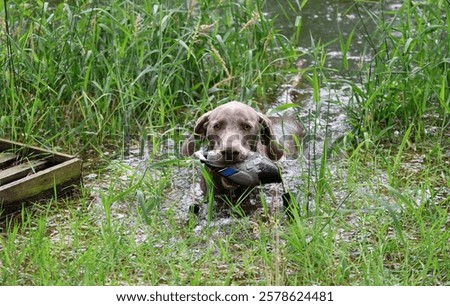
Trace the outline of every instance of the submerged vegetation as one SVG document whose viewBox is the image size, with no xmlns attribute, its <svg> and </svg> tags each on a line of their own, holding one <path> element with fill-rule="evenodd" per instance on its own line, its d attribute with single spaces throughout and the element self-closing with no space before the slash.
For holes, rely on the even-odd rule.
<svg viewBox="0 0 450 306">
<path fill-rule="evenodd" d="M 157 1 L 95 0 L 51 1 L 3 1 L 0 5 L 0 64 L 4 72 L 0 77 L 0 137 L 78 154 L 85 158 L 85 183 L 76 197 L 39 202 L 0 224 L 0 285 L 121 285 L 125 284 L 156 285 L 450 285 L 450 70 L 450 3 L 446 0 L 410 1 L 388 8 L 364 1 L 351 2 L 357 21 L 355 30 L 363 34 L 368 49 L 365 60 L 345 78 L 327 65 L 327 42 L 316 42 L 307 50 L 296 48 L 302 25 L 299 19 L 293 22 L 293 37 L 281 35 L 264 11 L 264 1 Z M 225 220 L 208 215 L 208 223 L 190 211 L 180 220 L 175 201 L 168 196 L 174 191 L 174 179 L 186 164 L 178 158 L 161 159 L 156 151 L 162 134 L 182 138 L 192 127 L 192 121 L 212 106 L 231 100 L 249 101 L 254 107 L 266 110 L 275 99 L 280 86 L 298 72 L 295 66 L 299 59 L 306 59 L 308 64 L 300 71 L 302 78 L 299 85 L 320 112 L 328 108 L 321 93 L 340 88 L 348 97 L 348 104 L 343 102 L 350 128 L 343 138 L 317 160 L 297 162 L 302 183 L 290 201 L 291 214 L 270 210 L 274 200 L 261 193 L 261 211 L 249 216 L 237 215 Z M 341 48 L 342 67 L 347 70 L 352 34 L 335 33 Z M 135 147 L 145 150 L 149 150 L 145 159 L 133 164 L 118 161 Z M 300 17 L 308 1 L 290 1 L 289 5 Z M 312 123 L 304 121 L 312 140 L 318 120 L 311 113 Z"/>
</svg>

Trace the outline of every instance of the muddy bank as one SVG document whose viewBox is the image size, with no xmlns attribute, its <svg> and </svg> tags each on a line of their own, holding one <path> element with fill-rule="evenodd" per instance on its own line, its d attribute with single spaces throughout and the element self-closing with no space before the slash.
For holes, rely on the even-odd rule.
<svg viewBox="0 0 450 306">
<path fill-rule="evenodd" d="M 151 205 L 162 213 L 170 211 L 180 223 L 187 222 L 194 207 L 199 221 L 196 231 L 201 231 L 207 224 L 208 207 L 200 187 L 200 163 L 192 158 L 184 159 L 173 151 L 174 141 L 165 141 L 158 150 L 162 152 L 173 152 L 172 156 L 164 153 L 165 159 L 155 159 L 153 155 L 155 149 L 147 143 L 144 147 L 138 143 L 130 145 L 130 155 L 122 159 L 113 160 L 109 167 L 111 171 L 107 171 L 100 175 L 93 173 L 88 175 L 85 179 L 86 186 L 91 190 L 92 208 L 101 212 L 104 208 L 102 197 L 113 184 L 118 189 L 129 188 L 140 181 L 145 181 L 138 190 L 131 191 L 126 202 L 115 202 L 110 208 L 113 219 L 132 224 L 136 224 L 137 219 L 141 218 L 138 211 L 142 208 L 136 195 L 140 191 L 144 198 L 144 205 Z M 334 90 L 321 89 L 319 104 L 312 100 L 312 90 L 297 80 L 294 75 L 294 81 L 280 87 L 280 93 L 268 112 L 272 115 L 288 115 L 298 118 L 305 127 L 306 134 L 302 146 L 303 153 L 297 158 L 282 158 L 278 163 L 282 171 L 283 183 L 269 184 L 256 188 L 253 195 L 247 203 L 246 211 L 250 211 L 249 218 L 254 214 L 260 216 L 265 213 L 275 213 L 282 212 L 282 195 L 290 191 L 304 207 L 303 209 L 312 209 L 313 201 L 309 202 L 304 194 L 314 192 L 313 184 L 324 150 L 328 150 L 350 129 L 346 122 L 345 109 L 348 98 L 346 89 Z M 214 210 L 213 224 L 219 228 L 225 228 L 234 222 L 229 216 L 236 215 L 230 207 L 226 205 Z M 297 105 L 282 111 L 276 111 L 280 105 Z M 266 209 L 261 202 L 261 198 L 267 205 Z"/>
</svg>

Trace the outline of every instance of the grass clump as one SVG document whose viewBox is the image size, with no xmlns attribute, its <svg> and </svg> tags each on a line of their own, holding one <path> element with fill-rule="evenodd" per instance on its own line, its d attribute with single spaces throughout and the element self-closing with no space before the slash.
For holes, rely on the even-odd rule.
<svg viewBox="0 0 450 306">
<path fill-rule="evenodd" d="M 106 142 L 125 143 L 133 136 L 143 132 L 144 127 L 151 127 L 150 132 L 184 123 L 187 118 L 213 101 L 217 102 L 223 99 L 263 99 L 266 90 L 279 75 L 275 63 L 280 62 L 279 46 L 288 44 L 272 30 L 271 21 L 264 17 L 261 1 L 240 3 L 229 1 L 189 1 L 174 1 L 164 4 L 157 1 L 134 2 L 120 0 L 110 1 L 79 1 L 52 3 L 37 1 L 3 2 L 2 15 L 0 62 L 5 72 L 0 80 L 3 90 L 1 105 L 2 136 L 30 143 L 43 143 L 50 146 L 60 145 L 74 148 L 100 146 Z"/>
<path fill-rule="evenodd" d="M 355 4 L 359 12 L 370 16 L 369 21 L 361 20 L 361 28 L 366 29 L 367 23 L 372 22 L 376 25 L 375 33 L 365 33 L 372 55 L 362 82 L 363 88 L 354 88 L 355 93 L 354 98 L 356 102 L 352 105 L 356 114 L 354 124 L 358 134 L 363 138 L 364 132 L 377 138 L 387 138 L 396 131 L 405 131 L 411 127 L 411 137 L 418 141 L 426 137 L 428 125 L 437 124 L 440 128 L 441 134 L 439 138 L 444 139 L 443 131 L 448 128 L 449 122 L 450 105 L 449 84 L 450 79 L 448 43 L 450 39 L 448 27 L 449 23 L 449 6 L 447 1 L 428 1 L 422 2 L 406 1 L 396 10 L 388 11 L 381 8 L 377 12 L 369 9 L 361 3 Z"/>
</svg>

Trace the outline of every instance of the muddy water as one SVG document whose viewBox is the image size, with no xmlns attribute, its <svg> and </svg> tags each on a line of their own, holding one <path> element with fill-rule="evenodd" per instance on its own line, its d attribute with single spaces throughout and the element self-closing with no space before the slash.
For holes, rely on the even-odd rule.
<svg viewBox="0 0 450 306">
<path fill-rule="evenodd" d="M 312 96 L 312 89 L 301 81 L 296 74 L 288 78 L 289 82 L 280 87 L 280 91 L 276 100 L 268 111 L 272 115 L 282 115 L 286 113 L 299 119 L 305 127 L 306 135 L 302 145 L 302 153 L 298 159 L 284 158 L 278 162 L 282 171 L 283 184 L 268 184 L 255 191 L 256 195 L 245 204 L 244 210 L 251 211 L 249 218 L 253 215 L 260 216 L 264 214 L 258 193 L 262 193 L 267 204 L 270 213 L 282 213 L 283 209 L 282 195 L 287 192 L 291 192 L 302 206 L 302 210 L 314 210 L 314 200 L 307 195 L 314 192 L 314 184 L 323 152 L 328 152 L 334 143 L 344 136 L 349 129 L 346 119 L 344 108 L 347 104 L 349 97 L 346 88 L 333 89 L 323 88 L 320 92 L 320 102 L 314 102 Z M 142 149 L 137 143 L 130 149 L 130 155 L 120 160 L 114 160 L 110 166 L 113 173 L 119 173 L 119 177 L 113 174 L 103 174 L 101 183 L 94 173 L 86 178 L 86 185 L 92 189 L 93 207 L 100 213 L 104 209 L 102 205 L 101 193 L 107 193 L 107 189 L 111 187 L 111 181 L 119 181 L 118 185 L 128 186 L 141 178 L 148 182 L 149 189 L 156 188 L 163 177 L 163 168 L 170 173 L 164 178 L 168 181 L 162 193 L 156 196 L 151 190 L 142 190 L 147 200 L 157 196 L 157 209 L 164 213 L 171 209 L 179 223 L 185 223 L 189 218 L 190 210 L 195 207 L 199 209 L 197 214 L 199 222 L 195 230 L 198 234 L 205 229 L 207 225 L 215 227 L 218 233 L 225 232 L 238 220 L 230 217 L 234 215 L 231 208 L 223 205 L 214 211 L 212 222 L 207 222 L 207 205 L 199 184 L 200 178 L 200 163 L 192 159 L 179 160 L 178 153 L 163 160 L 152 159 L 151 154 L 155 148 L 147 144 Z M 138 200 L 134 195 L 126 200 L 117 202 L 110 208 L 113 218 L 129 225 L 137 225 L 138 215 Z M 282 112 L 276 112 L 277 106 L 295 102 L 299 107 L 288 109 Z M 172 150 L 173 142 L 165 141 L 158 150 L 167 152 Z M 154 167 L 156 162 L 180 160 L 179 161 L 167 167 Z M 344 192 L 336 191 L 337 197 L 345 197 Z M 145 236 L 137 236 L 139 240 L 145 240 Z"/>
<path fill-rule="evenodd" d="M 288 191 L 292 192 L 304 209 L 309 210 L 314 209 L 314 201 L 308 195 L 313 193 L 321 158 L 325 152 L 329 153 L 330 149 L 349 131 L 345 109 L 349 100 L 350 90 L 344 86 L 336 86 L 336 84 L 323 84 L 318 101 L 314 101 L 312 88 L 300 78 L 298 73 L 286 77 L 286 83 L 280 86 L 276 99 L 267 111 L 272 114 L 283 115 L 275 111 L 279 105 L 294 103 L 299 106 L 282 111 L 298 118 L 305 125 L 306 135 L 302 145 L 303 154 L 298 159 L 284 159 L 279 162 L 283 176 L 284 184 L 269 184 L 260 188 L 271 212 L 282 212 L 282 194 Z M 282 18 L 278 17 L 276 24 L 287 36 L 293 36 L 295 19 L 301 14 L 303 35 L 299 40 L 299 50 L 311 48 L 312 39 L 324 42 L 335 40 L 338 36 L 336 30 L 338 22 L 341 31 L 344 35 L 350 33 L 357 24 L 356 12 L 350 9 L 351 1 L 309 1 L 301 13 L 293 12 Z M 199 224 L 195 230 L 200 233 L 206 226 L 207 206 L 199 185 L 200 173 L 200 164 L 192 160 L 183 160 L 163 169 L 171 173 L 167 176 L 167 186 L 161 187 L 163 191 L 157 194 L 143 190 L 146 199 L 156 197 L 157 208 L 163 212 L 169 210 L 173 211 L 180 222 L 187 221 L 191 207 L 198 207 Z M 123 187 L 143 177 L 157 186 L 164 174 L 162 168 L 150 166 L 158 161 L 151 158 L 151 152 L 155 149 L 147 144 L 143 149 L 137 144 L 131 147 L 129 156 L 122 160 L 115 160 L 112 164 L 115 173 L 123 173 L 118 177 Z M 129 200 L 116 203 L 111 207 L 111 213 L 116 218 L 133 225 L 136 221 L 138 199 L 132 195 Z M 93 204 L 94 209 L 102 210 L 101 190 L 109 187 L 112 179 L 118 179 L 104 174 L 101 183 L 93 173 L 86 181 L 86 185 L 92 189 Z M 351 68 L 356 69 L 361 61 L 367 60 L 363 35 L 356 32 L 355 38 L 348 55 Z M 327 46 L 327 66 L 336 68 L 336 77 L 345 78 L 349 70 L 340 71 L 342 56 L 337 43 Z M 234 221 L 230 217 L 231 209 L 216 212 L 211 224 L 221 230 L 231 225 Z M 278 0 L 267 1 L 268 16 L 273 16 L 279 11 Z M 262 206 L 257 195 L 248 205 L 255 205 L 254 214 L 262 214 Z M 336 167 L 334 159 L 328 159 L 328 168 L 333 176 Z M 169 141 L 162 144 L 161 150 L 171 151 L 173 143 Z M 345 198 L 347 192 L 336 190 L 335 195 L 337 200 Z M 386 1 L 390 9 L 395 8 L 397 1 Z M 309 66 L 315 64 L 307 60 L 304 65 Z M 178 158 L 176 154 L 167 160 L 174 160 Z M 137 239 L 145 240 L 145 236 Z"/>
<path fill-rule="evenodd" d="M 366 1 L 363 5 L 356 6 L 354 0 L 309 0 L 301 9 L 294 3 L 303 1 L 289 1 L 293 4 L 289 9 L 286 5 L 287 1 L 277 0 L 266 0 L 266 7 L 267 16 L 275 20 L 275 25 L 281 33 L 290 38 L 295 36 L 296 29 L 300 27 L 300 32 L 298 38 L 298 50 L 310 50 L 314 45 L 323 44 L 327 44 L 328 66 L 337 69 L 341 68 L 341 62 L 342 56 L 339 44 L 339 33 L 346 39 L 353 32 L 353 38 L 347 54 L 349 61 L 350 69 L 358 69 L 358 63 L 362 55 L 366 54 L 371 51 L 367 48 L 367 41 L 366 36 L 375 30 L 375 25 L 371 23 L 371 19 L 364 8 L 369 9 L 373 12 L 377 12 L 381 9 L 385 10 L 394 11 L 398 9 L 403 1 L 399 0 L 371 1 L 373 2 Z M 348 74 L 344 71 L 340 71 L 338 75 L 343 75 Z"/>
</svg>

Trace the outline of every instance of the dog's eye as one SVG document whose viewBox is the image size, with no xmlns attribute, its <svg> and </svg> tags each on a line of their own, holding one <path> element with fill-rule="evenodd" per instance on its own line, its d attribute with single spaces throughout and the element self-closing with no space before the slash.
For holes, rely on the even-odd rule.
<svg viewBox="0 0 450 306">
<path fill-rule="evenodd" d="M 245 124 L 242 126 L 243 130 L 247 131 L 251 130 L 252 126 L 249 124 Z"/>
<path fill-rule="evenodd" d="M 221 128 L 221 124 L 219 123 L 217 123 L 213 125 L 213 129 L 216 130 L 220 130 Z"/>
</svg>

